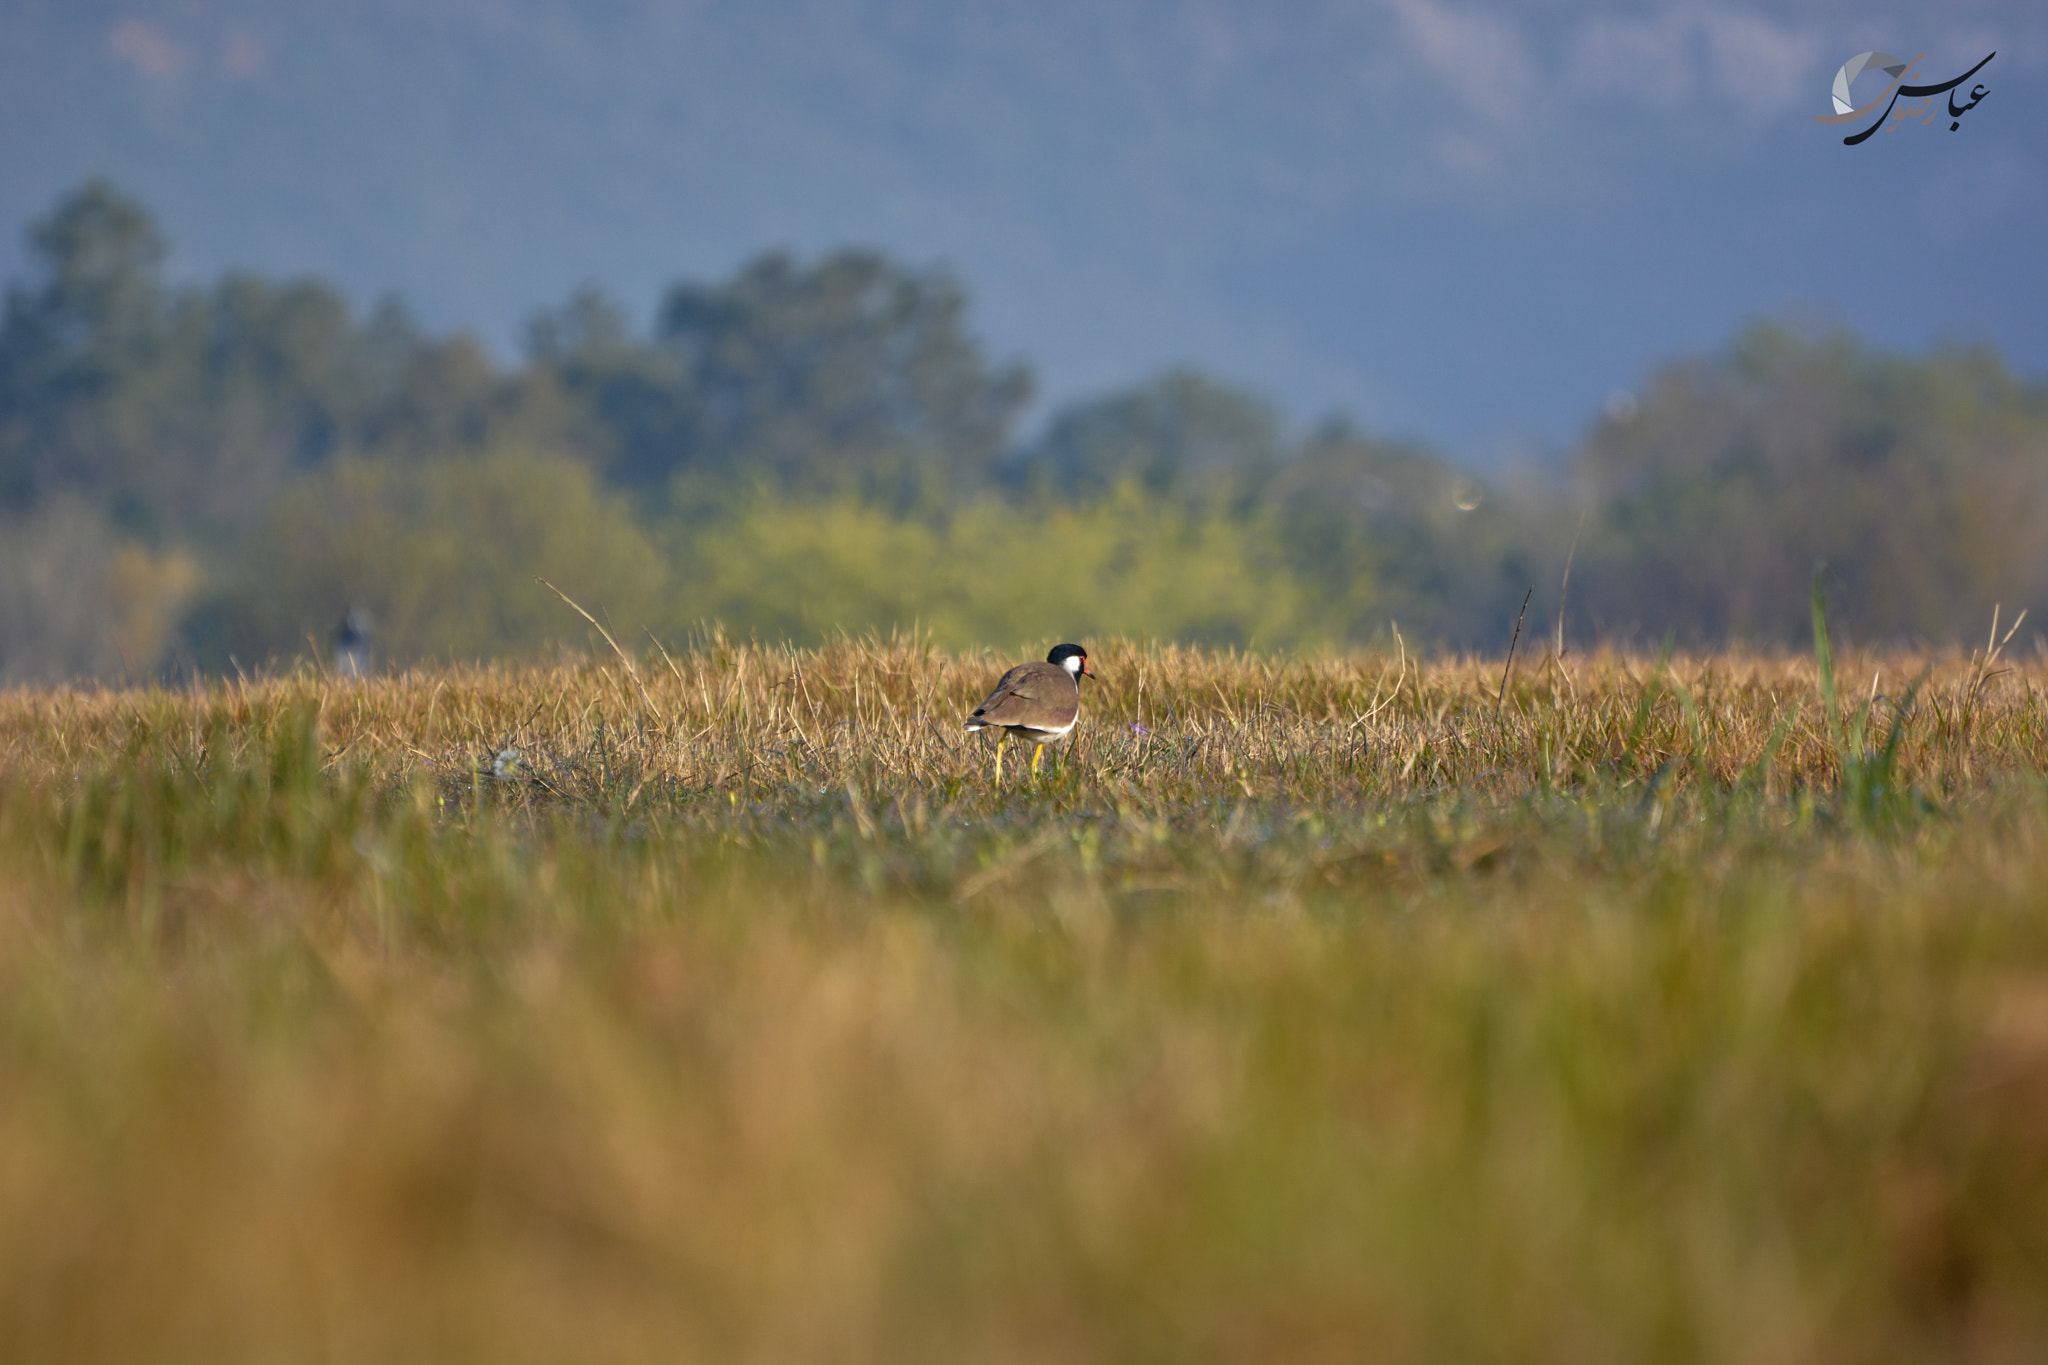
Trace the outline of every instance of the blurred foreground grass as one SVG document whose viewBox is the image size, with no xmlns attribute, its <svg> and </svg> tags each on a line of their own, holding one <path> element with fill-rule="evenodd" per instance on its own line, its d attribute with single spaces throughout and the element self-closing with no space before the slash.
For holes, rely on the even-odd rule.
<svg viewBox="0 0 2048 1365">
<path fill-rule="evenodd" d="M 875 640 L 795 653 L 711 640 L 672 659 L 422 672 L 357 684 L 304 675 L 205 691 L 0 693 L 0 1357 L 8 1361 L 2038 1361 L 2048 1340 L 2048 664 L 1888 656 L 1844 660 L 1835 707 L 1812 659 L 1524 659 L 1500 696 L 1500 661 L 1260 660 L 1099 642 L 1077 747 L 1037 779 L 991 776 L 988 746 L 956 728 L 1001 663 Z"/>
</svg>

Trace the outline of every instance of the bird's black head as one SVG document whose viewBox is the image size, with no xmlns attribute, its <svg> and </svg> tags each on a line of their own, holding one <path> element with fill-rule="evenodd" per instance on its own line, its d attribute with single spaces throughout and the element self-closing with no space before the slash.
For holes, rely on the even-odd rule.
<svg viewBox="0 0 2048 1365">
<path fill-rule="evenodd" d="M 1088 668 L 1086 651 L 1081 646 L 1070 643 L 1056 645 L 1049 653 L 1046 662 L 1065 668 L 1069 673 L 1078 676 L 1096 677 Z"/>
</svg>

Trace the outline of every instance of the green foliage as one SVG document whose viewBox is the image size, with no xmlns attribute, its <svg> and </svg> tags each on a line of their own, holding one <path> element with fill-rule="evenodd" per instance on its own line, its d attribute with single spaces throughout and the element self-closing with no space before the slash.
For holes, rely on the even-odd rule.
<svg viewBox="0 0 2048 1365">
<path fill-rule="evenodd" d="M 375 629 L 375 650 L 385 660 L 400 664 L 429 657 L 473 658 L 542 648 L 551 641 L 586 639 L 584 627 L 535 577 L 546 578 L 627 635 L 667 622 L 665 562 L 636 523 L 623 497 L 601 490 L 587 467 L 562 458 L 499 450 L 486 455 L 413 464 L 344 458 L 301 480 L 275 501 L 234 557 L 216 594 L 201 607 L 193 632 L 204 663 L 222 668 L 231 656 L 246 665 L 301 654 L 310 639 L 324 642 L 351 606 L 366 609 Z"/>
<path fill-rule="evenodd" d="M 48 218 L 30 227 L 29 244 L 46 272 L 43 288 L 33 297 L 11 294 L 10 304 L 32 330 L 26 339 L 52 349 L 75 348 L 92 357 L 113 361 L 122 349 L 148 344 L 161 299 L 159 272 L 169 249 L 146 210 L 102 180 L 92 180 L 62 202 Z"/>
<path fill-rule="evenodd" d="M 1917 361 L 1870 351 L 1843 334 L 1807 336 L 1777 326 L 1758 325 L 1722 356 L 1669 366 L 1655 374 L 1638 411 L 1606 421 L 1593 432 L 1577 463 L 1595 515 L 1576 579 L 1583 620 L 1608 630 L 1672 629 L 1691 640 L 1747 638 L 1791 645 L 1805 635 L 1805 575 L 1816 560 L 1832 565 L 1842 590 L 1839 614 L 1860 636 L 1953 640 L 1989 617 L 1994 603 L 2039 603 L 2048 589 L 2048 385 L 2022 383 L 1988 352 L 1954 349 Z"/>
<path fill-rule="evenodd" d="M 1435 649 L 1500 648 L 1533 587 L 1532 622 L 1558 621 L 1553 646 L 1630 636 L 1801 645 L 1807 566 L 1835 565 L 1838 628 L 1859 639 L 1952 640 L 2048 595 L 2048 384 L 2020 380 L 1986 351 L 1952 350 L 1917 359 L 1874 352 L 1847 338 L 1758 325 L 1721 354 L 1671 364 L 1591 432 L 1569 466 L 1575 500 L 1548 474 L 1480 480 L 1424 447 L 1373 437 L 1336 418 L 1296 435 L 1260 397 L 1185 368 L 1068 405 L 1020 443 L 1029 372 L 989 361 L 969 329 L 965 290 L 943 270 L 912 270 L 871 251 L 761 256 L 720 282 L 677 281 L 644 335 L 593 288 L 533 318 L 525 362 L 502 368 L 470 338 L 425 336 L 393 300 L 360 317 L 327 285 L 231 273 L 202 286 L 164 279 L 165 243 L 143 207 L 99 181 L 66 196 L 29 232 L 34 278 L 8 289 L 0 333 L 0 501 L 19 546 L 0 563 L 0 676 L 42 678 L 283 657 L 321 640 L 351 603 L 371 611 L 385 661 L 534 649 L 576 622 L 530 583 L 539 574 L 611 610 L 627 635 L 714 621 L 737 633 L 809 641 L 918 623 L 952 646 L 1110 632 L 1267 648 L 1404 638 Z M 182 650 L 161 621 L 194 599 Z"/>
<path fill-rule="evenodd" d="M 122 534 L 103 514 L 78 498 L 62 498 L 49 503 L 32 516 L 0 514 L 0 686 L 55 682 L 80 677 L 133 680 L 151 675 L 169 647 L 200 580 L 200 568 L 183 549 L 152 547 Z"/>
<path fill-rule="evenodd" d="M 1080 501 L 1100 497 L 1121 483 L 1133 483 L 1152 493 L 1228 499 L 1251 495 L 1282 464 L 1284 445 L 1280 418 L 1268 402 L 1182 367 L 1138 386 L 1072 405 L 1055 415 L 1044 434 L 1018 457 L 1013 473 L 1020 483 Z"/>
<path fill-rule="evenodd" d="M 475 343 L 460 336 L 440 342 L 423 337 L 398 304 L 386 302 L 359 326 L 338 293 L 315 281 L 276 282 L 230 273 L 209 288 L 173 287 L 160 278 L 165 247 L 143 208 L 96 181 L 63 200 L 30 234 L 41 285 L 10 289 L 0 335 L 0 496 L 22 509 L 65 493 L 89 498 L 148 535 L 215 536 L 258 515 L 295 475 L 343 451 L 372 450 L 418 458 L 477 449 L 495 441 L 553 439 L 544 389 L 497 374 Z"/>
<path fill-rule="evenodd" d="M 429 609 L 455 573 L 448 529 L 467 514 L 429 519 L 388 510 L 424 496 L 424 464 L 510 448 L 579 461 L 638 499 L 632 523 L 608 504 L 621 544 L 666 543 L 678 592 L 667 622 L 715 618 L 735 630 L 801 638 L 922 620 L 962 645 L 1109 629 L 1261 647 L 1374 636 L 1395 612 L 1447 642 L 1492 638 L 1503 576 L 1526 588 L 1519 565 L 1497 566 L 1498 514 L 1454 512 L 1450 471 L 1426 452 L 1387 453 L 1363 438 L 1297 449 L 1262 400 L 1187 370 L 1056 413 L 1043 440 L 1005 460 L 1030 380 L 1022 367 L 990 365 L 967 329 L 965 292 L 942 271 L 911 272 L 871 252 L 841 251 L 809 264 L 766 254 L 721 283 L 677 283 L 643 338 L 594 290 L 534 319 L 526 366 L 502 372 L 467 338 L 424 338 L 394 302 L 361 321 L 324 285 L 230 275 L 203 289 L 162 280 L 163 244 L 142 208 L 97 184 L 61 202 L 35 235 L 40 287 L 13 291 L 0 341 L 0 480 L 33 521 L 70 490 L 130 537 L 173 554 L 187 546 L 213 579 L 187 632 L 191 653 L 211 667 L 298 652 L 354 602 L 372 607 L 386 659 L 528 648 L 547 635 L 530 617 L 525 584 L 542 566 L 526 562 L 460 591 L 461 610 Z M 1419 495 L 1373 514 L 1332 486 L 1380 464 L 1399 465 Z M 365 495 L 349 459 L 410 471 Z M 538 463 L 494 472 L 500 489 L 535 479 Z M 1021 593 L 1002 579 L 1028 561 L 1034 585 Z M 995 500 L 1021 482 L 1037 490 L 1022 506 Z"/>
<path fill-rule="evenodd" d="M 564 306 L 537 314 L 529 325 L 527 341 L 530 369 L 560 395 L 572 414 L 566 434 L 567 443 L 611 482 L 651 497 L 691 462 L 692 442 L 688 406 L 682 396 L 683 376 L 675 356 L 632 337 L 622 312 L 598 291 L 587 288 L 576 293 Z"/>
<path fill-rule="evenodd" d="M 870 251 L 843 250 L 804 268 L 782 253 L 763 254 L 721 285 L 677 283 L 666 293 L 649 343 L 628 340 L 615 307 L 588 291 L 535 320 L 530 333 L 533 362 L 588 405 L 608 434 L 598 455 L 613 479 L 655 491 L 679 473 L 737 479 L 811 496 L 853 493 L 902 505 L 983 485 L 1030 391 L 1030 375 L 1021 365 L 992 369 L 965 328 L 966 295 L 943 271 L 911 272 Z"/>
<path fill-rule="evenodd" d="M 1504 649 L 1516 606 L 1532 586 L 1556 583 L 1571 531 L 1549 501 L 1465 475 L 1436 453 L 1414 445 L 1375 439 L 1333 419 L 1306 437 L 1259 492 L 1259 504 L 1280 529 L 1287 560 L 1313 598 L 1328 605 L 1334 640 L 1362 643 L 1385 634 L 1390 618 L 1417 640 L 1458 648 Z"/>
<path fill-rule="evenodd" d="M 918 626 L 948 648 L 1118 634 L 1271 648 L 1335 638 L 1344 621 L 1290 572 L 1271 521 L 1194 508 L 1146 494 L 1129 484 L 1084 505 L 1015 506 L 991 499 L 971 503 L 938 521 L 907 520 L 855 499 L 799 503 L 759 495 L 689 530 L 678 576 L 678 597 L 691 616 L 769 637 L 816 643 L 837 634 Z"/>
</svg>

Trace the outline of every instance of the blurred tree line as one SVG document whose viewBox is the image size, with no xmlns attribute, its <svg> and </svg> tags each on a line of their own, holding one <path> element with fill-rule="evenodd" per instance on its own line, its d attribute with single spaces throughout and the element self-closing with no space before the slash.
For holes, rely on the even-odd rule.
<svg viewBox="0 0 2048 1365">
<path fill-rule="evenodd" d="M 1568 623 L 1580 643 L 1595 635 L 1797 644 L 1812 564 L 1829 562 L 1845 621 L 1866 638 L 1955 639 L 1982 631 L 1992 602 L 2029 605 L 2047 576 L 2048 393 L 1979 349 L 1909 359 L 1870 352 L 1849 338 L 1758 325 L 1721 355 L 1671 364 L 1594 427 L 1558 477 L 1481 481 L 1421 446 L 1375 438 L 1337 419 L 1295 434 L 1258 395 L 1184 369 L 1061 409 L 1025 436 L 1031 374 L 983 353 L 957 280 L 852 249 L 808 263 L 770 252 L 721 283 L 677 282 L 642 332 L 595 290 L 535 315 L 521 361 L 502 367 L 466 336 L 428 337 L 393 299 L 359 316 L 330 285 L 232 273 L 200 286 L 165 279 L 166 245 L 146 209 L 99 181 L 69 194 L 29 230 L 33 275 L 8 287 L 0 327 L 0 682 L 250 666 L 325 649 L 346 612 L 374 623 L 377 652 L 388 662 L 530 650 L 582 635 L 582 622 L 534 580 L 546 577 L 628 637 L 675 638 L 703 624 L 791 639 L 917 625 L 947 646 L 1125 633 L 1259 647 L 1372 641 L 1397 622 L 1410 643 L 1500 649 L 1530 586 L 1553 613 L 1569 557 Z"/>
</svg>

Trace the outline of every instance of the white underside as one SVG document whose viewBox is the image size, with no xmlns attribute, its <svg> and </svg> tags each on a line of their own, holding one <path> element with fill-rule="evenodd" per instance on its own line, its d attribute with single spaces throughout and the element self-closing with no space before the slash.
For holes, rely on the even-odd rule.
<svg viewBox="0 0 2048 1365">
<path fill-rule="evenodd" d="M 1007 730 L 1012 736 L 1042 745 L 1059 741 L 1068 736 L 1078 721 L 1070 722 L 1067 726 L 1057 730 L 1031 729 L 1020 727 L 1009 727 L 976 720 L 968 720 L 965 724 L 966 729 L 977 732 L 987 729 Z"/>
</svg>

